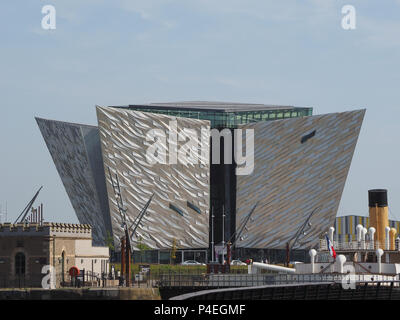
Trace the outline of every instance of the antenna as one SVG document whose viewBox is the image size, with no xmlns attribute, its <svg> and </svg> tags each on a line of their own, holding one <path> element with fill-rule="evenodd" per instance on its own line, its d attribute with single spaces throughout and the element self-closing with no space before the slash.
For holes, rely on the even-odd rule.
<svg viewBox="0 0 400 320">
<path fill-rule="evenodd" d="M 0 204 L 0 223 L 7 222 L 7 202 L 6 200 L 5 206 L 5 210 L 3 210 L 3 206 L 4 205 Z M 5 220 L 4 218 L 5 216 Z"/>
<path fill-rule="evenodd" d="M 23 222 L 25 220 L 26 216 L 28 213 L 33 204 L 42 188 L 44 187 L 42 186 L 41 186 L 34 196 L 26 206 L 21 213 L 17 218 L 14 223 L 14 224 L 18 222 L 19 219 L 19 222 Z"/>
</svg>

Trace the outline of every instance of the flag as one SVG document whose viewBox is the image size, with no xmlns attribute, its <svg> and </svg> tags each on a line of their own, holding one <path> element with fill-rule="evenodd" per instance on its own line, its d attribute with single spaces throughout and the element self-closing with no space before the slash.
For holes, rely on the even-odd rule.
<svg viewBox="0 0 400 320">
<path fill-rule="evenodd" d="M 336 253 L 332 244 L 328 236 L 326 234 L 327 246 L 330 254 L 335 260 L 336 258 Z"/>
</svg>

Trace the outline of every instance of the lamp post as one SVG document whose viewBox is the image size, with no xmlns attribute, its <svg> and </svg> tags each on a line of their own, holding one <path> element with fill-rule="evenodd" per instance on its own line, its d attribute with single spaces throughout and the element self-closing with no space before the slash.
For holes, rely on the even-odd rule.
<svg viewBox="0 0 400 320">
<path fill-rule="evenodd" d="M 224 251 L 225 247 L 225 229 L 225 212 L 224 205 L 222 205 L 222 249 L 222 262 L 224 265 L 225 257 Z"/>
<path fill-rule="evenodd" d="M 214 240 L 214 211 L 212 206 L 211 209 L 211 254 L 212 260 L 211 262 L 215 263 L 215 257 Z"/>
</svg>

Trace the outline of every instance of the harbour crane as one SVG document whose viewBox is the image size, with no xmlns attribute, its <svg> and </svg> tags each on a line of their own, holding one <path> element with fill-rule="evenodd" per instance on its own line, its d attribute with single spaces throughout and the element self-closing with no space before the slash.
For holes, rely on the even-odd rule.
<svg viewBox="0 0 400 320">
<path fill-rule="evenodd" d="M 131 242 L 141 221 L 145 214 L 152 200 L 154 192 L 150 197 L 146 204 L 141 210 L 138 215 L 134 220 L 132 224 L 128 228 L 127 209 L 124 205 L 121 190 L 117 173 L 115 173 L 115 183 L 112 176 L 110 168 L 108 167 L 109 174 L 116 200 L 118 209 L 122 223 L 121 227 L 124 229 L 124 235 L 121 239 L 121 273 L 122 277 L 125 273 L 125 284 L 128 288 L 130 286 L 131 270 L 131 256 L 133 255 L 133 251 L 131 246 Z"/>
</svg>

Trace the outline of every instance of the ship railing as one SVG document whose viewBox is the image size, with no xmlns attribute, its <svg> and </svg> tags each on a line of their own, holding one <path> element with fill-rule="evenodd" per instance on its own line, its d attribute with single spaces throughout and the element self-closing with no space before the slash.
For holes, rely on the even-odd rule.
<svg viewBox="0 0 400 320">
<path fill-rule="evenodd" d="M 274 284 L 306 283 L 317 282 L 331 282 L 340 283 L 344 285 L 349 285 L 352 283 L 358 284 L 361 283 L 367 283 L 370 285 L 375 285 L 379 283 L 379 285 L 388 286 L 393 285 L 399 288 L 399 275 L 387 275 L 365 274 L 348 274 L 326 273 L 312 274 L 283 274 L 275 275 Z"/>
<path fill-rule="evenodd" d="M 374 250 L 382 247 L 379 242 L 380 241 L 374 241 L 366 240 L 364 241 L 333 241 L 333 248 L 337 251 L 343 251 L 350 250 L 348 251 L 359 250 Z M 319 251 L 329 251 L 328 247 L 327 242 L 325 239 L 320 239 L 319 247 Z"/>
<path fill-rule="evenodd" d="M 387 286 L 392 285 L 399 288 L 399 277 L 396 275 L 348 274 L 326 273 L 316 273 L 312 274 L 250 274 L 232 275 L 228 274 L 214 275 L 209 275 L 205 274 L 202 276 L 171 274 L 160 275 L 159 287 L 197 287 L 216 288 L 239 287 L 247 287 L 267 285 L 280 285 L 302 283 L 340 283 L 346 286 L 351 284 L 368 283 L 368 285 L 378 285 Z"/>
</svg>

